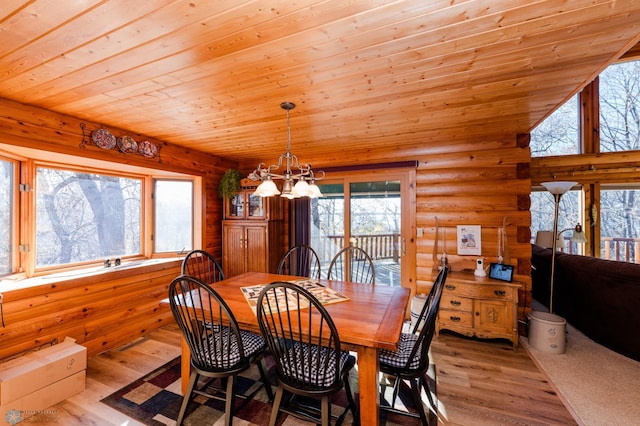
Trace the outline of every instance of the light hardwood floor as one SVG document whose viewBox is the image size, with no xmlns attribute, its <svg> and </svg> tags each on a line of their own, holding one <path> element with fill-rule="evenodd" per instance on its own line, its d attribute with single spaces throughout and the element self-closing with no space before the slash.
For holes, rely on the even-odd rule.
<svg viewBox="0 0 640 426">
<path fill-rule="evenodd" d="M 436 365 L 438 385 L 437 391 L 440 407 L 440 423 L 448 425 L 475 425 L 520 424 L 533 425 L 556 424 L 570 425 L 576 423 L 546 380 L 546 376 L 540 372 L 523 349 L 513 350 L 509 343 L 472 340 L 449 334 L 442 334 L 434 339 L 432 346 L 432 356 Z M 58 424 L 71 426 L 78 425 L 120 425 L 133 426 L 139 423 L 99 402 L 104 397 L 169 361 L 180 354 L 180 334 L 176 325 L 168 325 L 128 345 L 104 353 L 89 359 L 86 391 L 52 407 L 52 418 Z"/>
</svg>

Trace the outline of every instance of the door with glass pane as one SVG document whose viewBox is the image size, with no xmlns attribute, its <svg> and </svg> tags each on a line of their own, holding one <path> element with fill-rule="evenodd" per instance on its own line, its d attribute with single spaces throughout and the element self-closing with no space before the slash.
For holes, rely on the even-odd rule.
<svg viewBox="0 0 640 426">
<path fill-rule="evenodd" d="M 337 252 L 348 245 L 357 246 L 366 251 L 374 262 L 377 285 L 399 286 L 403 283 L 408 284 L 412 279 L 409 266 L 416 261 L 407 262 L 411 255 L 415 256 L 415 249 L 406 242 L 412 239 L 407 237 L 411 227 L 411 199 L 416 196 L 409 193 L 408 184 L 411 174 L 406 171 L 392 174 L 376 174 L 348 178 L 318 183 L 323 197 L 311 199 L 311 244 L 320 257 L 322 276 L 326 277 L 330 262 Z"/>
</svg>

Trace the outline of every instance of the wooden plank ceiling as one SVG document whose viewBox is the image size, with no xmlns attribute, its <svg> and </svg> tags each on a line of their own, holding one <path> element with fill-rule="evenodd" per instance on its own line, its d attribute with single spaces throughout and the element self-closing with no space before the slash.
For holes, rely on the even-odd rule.
<svg viewBox="0 0 640 426">
<path fill-rule="evenodd" d="M 283 100 L 298 104 L 291 113 L 292 151 L 303 161 L 316 165 L 376 161 L 469 148 L 468 144 L 512 140 L 515 134 L 527 131 L 639 40 L 640 2 L 636 0 L 457 0 L 351 1 L 342 0 L 252 1 L 228 0 L 1 0 L 0 5 L 0 97 L 26 103 L 149 136 L 249 164 L 277 158 L 286 145 L 286 113 L 279 106 Z"/>
</svg>

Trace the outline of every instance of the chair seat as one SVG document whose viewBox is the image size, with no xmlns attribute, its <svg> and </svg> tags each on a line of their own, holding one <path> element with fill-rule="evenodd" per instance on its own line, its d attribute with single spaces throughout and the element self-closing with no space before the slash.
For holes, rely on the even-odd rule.
<svg viewBox="0 0 640 426">
<path fill-rule="evenodd" d="M 285 356 L 294 362 L 283 365 L 284 373 L 294 379 L 305 381 L 310 378 L 319 387 L 324 387 L 333 385 L 336 381 L 336 376 L 335 359 L 334 352 L 330 351 L 323 347 L 314 346 L 310 347 L 297 341 L 292 343 L 292 347 Z M 342 372 L 349 363 L 349 353 L 343 351 L 340 356 L 341 358 Z M 325 357 L 329 356 L 328 362 L 325 363 Z M 355 365 L 355 358 L 351 356 L 354 360 L 352 366 Z M 311 348 L 311 354 L 308 353 Z"/>
<path fill-rule="evenodd" d="M 380 355 L 380 367 L 387 366 L 393 369 L 402 368 L 416 369 L 419 368 L 420 362 L 420 357 L 415 357 L 412 359 L 410 364 L 407 364 L 410 356 L 418 339 L 418 335 L 411 333 L 402 333 L 398 345 L 398 351 L 381 350 Z M 421 353 L 421 348 L 417 350 L 417 354 Z"/>
<path fill-rule="evenodd" d="M 229 368 L 242 360 L 240 354 L 236 337 L 233 333 L 229 337 L 229 328 L 224 326 L 221 333 L 216 333 L 208 338 L 210 343 L 206 348 L 214 348 L 215 354 L 209 353 L 211 365 L 215 368 Z M 245 357 L 251 358 L 257 353 L 265 348 L 266 344 L 262 336 L 255 333 L 249 332 L 244 330 L 240 330 L 240 334 L 244 350 Z M 227 344 L 231 344 L 231 351 L 227 348 Z"/>
</svg>

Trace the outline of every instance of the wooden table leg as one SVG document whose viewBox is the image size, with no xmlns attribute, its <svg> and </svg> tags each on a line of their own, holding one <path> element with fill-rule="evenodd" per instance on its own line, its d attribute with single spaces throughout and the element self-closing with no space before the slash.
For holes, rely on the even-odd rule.
<svg viewBox="0 0 640 426">
<path fill-rule="evenodd" d="M 360 347 L 358 350 L 358 369 L 360 425 L 377 426 L 379 423 L 379 364 L 378 349 L 367 347 Z"/>
<path fill-rule="evenodd" d="M 182 395 L 184 395 L 186 391 L 190 374 L 190 367 L 191 369 L 190 360 L 190 350 L 184 338 L 184 336 L 181 340 L 181 381 Z"/>
</svg>

